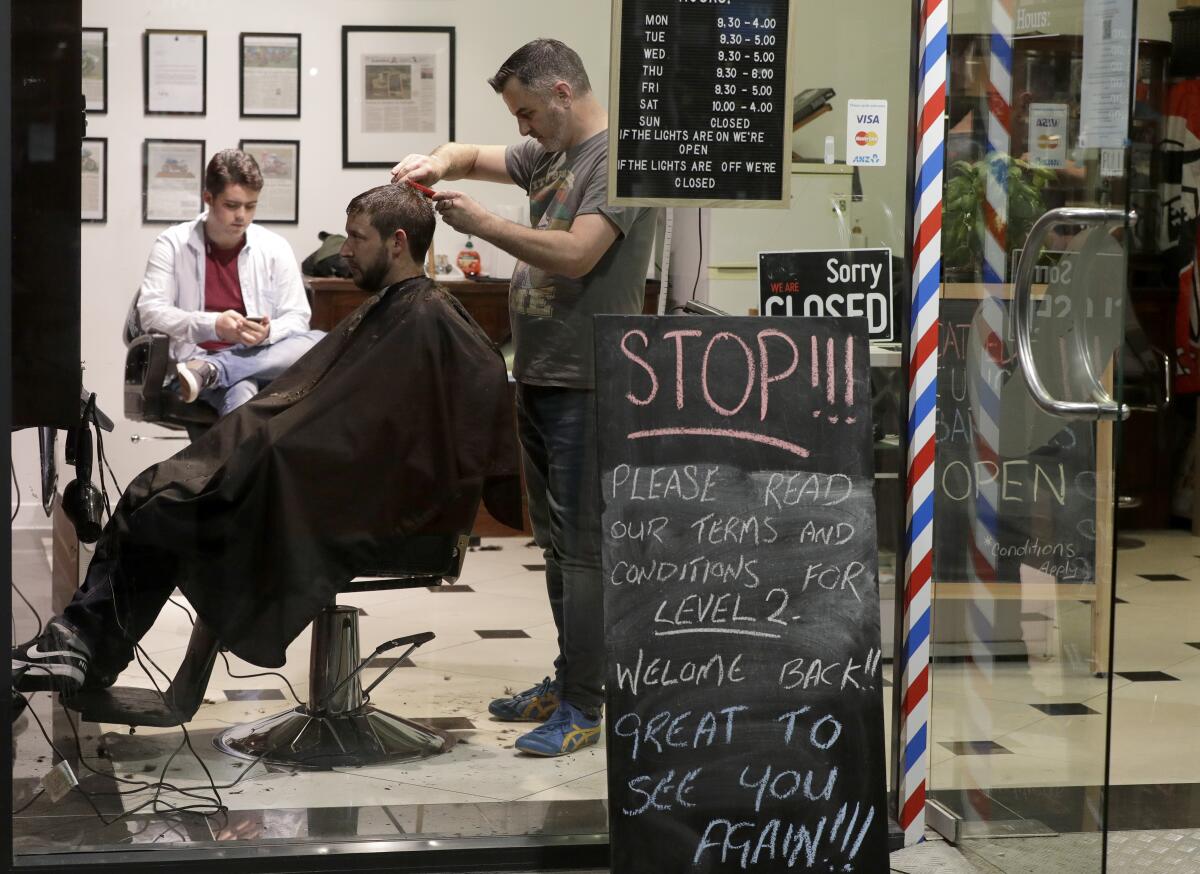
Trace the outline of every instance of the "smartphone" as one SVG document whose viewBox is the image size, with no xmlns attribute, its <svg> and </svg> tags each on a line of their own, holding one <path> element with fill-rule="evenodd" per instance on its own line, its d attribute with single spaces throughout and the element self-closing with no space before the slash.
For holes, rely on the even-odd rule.
<svg viewBox="0 0 1200 874">
<path fill-rule="evenodd" d="M 257 324 L 261 325 L 263 322 L 263 317 L 254 317 L 246 316 L 244 320 Z"/>
</svg>

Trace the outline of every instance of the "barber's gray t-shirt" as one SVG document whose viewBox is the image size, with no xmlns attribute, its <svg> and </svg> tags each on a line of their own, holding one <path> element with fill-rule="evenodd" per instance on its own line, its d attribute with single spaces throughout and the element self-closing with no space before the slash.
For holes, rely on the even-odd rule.
<svg viewBox="0 0 1200 874">
<path fill-rule="evenodd" d="M 621 233 L 589 274 L 577 279 L 550 273 L 520 261 L 514 269 L 509 296 L 509 310 L 515 349 L 514 378 L 527 384 L 587 389 L 594 387 L 593 314 L 636 314 L 642 312 L 647 268 L 655 232 L 657 209 L 608 206 L 607 202 L 608 132 L 603 131 L 564 152 L 546 152 L 535 140 L 527 140 L 506 149 L 506 169 L 513 180 L 529 193 L 531 227 L 541 230 L 569 230 L 576 216 L 599 213 L 609 220 Z"/>
</svg>

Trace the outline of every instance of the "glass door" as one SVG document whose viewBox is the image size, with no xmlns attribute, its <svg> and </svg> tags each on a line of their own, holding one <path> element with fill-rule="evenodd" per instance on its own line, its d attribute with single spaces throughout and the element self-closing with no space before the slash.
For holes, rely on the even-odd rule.
<svg viewBox="0 0 1200 874">
<path fill-rule="evenodd" d="M 1000 871 L 1102 871 L 1104 861 L 1114 571 L 1115 469 L 1120 423 L 1129 412 L 1122 402 L 1121 354 L 1126 341 L 1128 262 L 1139 241 L 1139 226 L 1131 211 L 1130 125 L 1136 47 L 1133 0 L 1021 0 L 1006 2 L 952 2 L 947 53 L 948 84 L 935 476 L 929 822 L 968 854 Z"/>
</svg>

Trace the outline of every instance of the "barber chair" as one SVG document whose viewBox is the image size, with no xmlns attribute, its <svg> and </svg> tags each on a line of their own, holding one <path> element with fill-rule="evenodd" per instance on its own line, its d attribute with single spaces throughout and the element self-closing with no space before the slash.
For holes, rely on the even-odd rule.
<svg viewBox="0 0 1200 874">
<path fill-rule="evenodd" d="M 386 670 L 364 693 L 360 677 L 362 669 L 379 653 L 406 646 L 405 654 L 435 638 L 429 631 L 387 641 L 364 659 L 360 658 L 357 608 L 333 602 L 313 619 L 307 703 L 257 721 L 228 728 L 214 740 L 215 747 L 231 755 L 287 766 L 324 770 L 334 768 L 418 759 L 450 750 L 455 739 L 446 733 L 383 711 L 369 703 L 369 692 L 391 672 Z M 182 665 L 165 692 L 128 687 L 116 687 L 77 694 L 62 703 L 88 721 L 136 726 L 173 727 L 191 720 L 201 703 L 221 644 L 212 632 L 197 618 Z M 426 587 L 458 579 L 467 550 L 469 530 L 460 533 L 410 536 L 402 541 L 388 564 L 405 570 L 384 575 L 356 578 L 338 590 L 343 593 Z"/>
<path fill-rule="evenodd" d="M 170 340 L 165 334 L 143 331 L 137 305 L 140 289 L 134 293 L 123 330 L 123 341 L 127 348 L 124 383 L 124 414 L 127 419 L 155 424 L 168 429 L 185 431 L 194 440 L 215 423 L 219 417 L 217 411 L 206 403 L 184 403 L 168 386 L 175 373 L 175 363 L 170 356 Z M 312 291 L 306 280 L 304 287 L 310 308 L 312 304 Z"/>
<path fill-rule="evenodd" d="M 127 349 L 124 376 L 124 414 L 128 420 L 151 423 L 172 430 L 185 430 L 192 439 L 207 430 L 218 418 L 217 411 L 205 403 L 185 404 L 168 386 L 173 375 L 175 363 L 170 357 L 170 338 L 164 334 L 146 331 L 142 326 L 137 306 L 141 288 L 134 293 L 121 335 Z"/>
<path fill-rule="evenodd" d="M 169 338 L 164 334 L 148 333 L 128 340 L 124 375 L 124 415 L 129 420 L 151 423 L 173 430 L 186 430 L 191 435 L 208 428 L 217 421 L 218 412 L 206 403 L 185 403 L 168 385 L 175 372 L 169 351 Z"/>
</svg>

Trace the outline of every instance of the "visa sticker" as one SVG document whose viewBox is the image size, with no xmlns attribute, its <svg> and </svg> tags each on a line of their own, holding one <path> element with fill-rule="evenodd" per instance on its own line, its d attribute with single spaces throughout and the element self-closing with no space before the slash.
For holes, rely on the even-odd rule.
<svg viewBox="0 0 1200 874">
<path fill-rule="evenodd" d="M 887 100 L 858 100 L 852 99 L 847 102 L 846 164 L 854 166 L 886 166 L 886 154 Z"/>
</svg>

